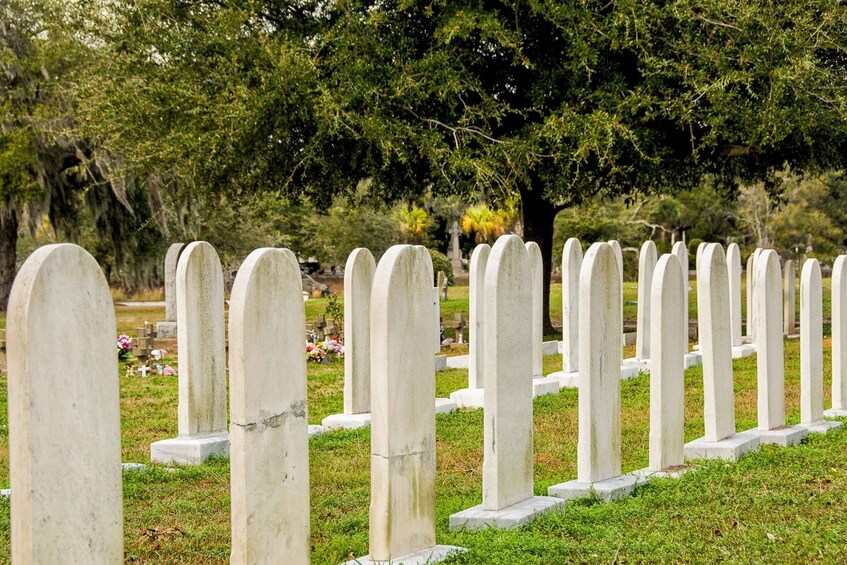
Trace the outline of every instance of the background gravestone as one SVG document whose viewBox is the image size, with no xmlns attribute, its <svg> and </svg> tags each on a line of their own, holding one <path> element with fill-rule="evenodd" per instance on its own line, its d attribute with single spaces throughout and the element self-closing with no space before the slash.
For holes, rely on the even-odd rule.
<svg viewBox="0 0 847 565">
<path fill-rule="evenodd" d="M 832 318 L 831 322 L 832 344 L 832 408 L 824 412 L 825 417 L 847 417 L 847 255 L 840 255 L 834 262 L 832 275 L 831 306 Z"/>
<path fill-rule="evenodd" d="M 179 256 L 185 245 L 182 243 L 173 243 L 169 247 L 166 253 L 164 264 L 164 286 L 165 308 L 165 321 L 157 323 L 156 329 L 158 338 L 173 338 L 177 337 L 177 324 L 176 273 Z"/>
</svg>

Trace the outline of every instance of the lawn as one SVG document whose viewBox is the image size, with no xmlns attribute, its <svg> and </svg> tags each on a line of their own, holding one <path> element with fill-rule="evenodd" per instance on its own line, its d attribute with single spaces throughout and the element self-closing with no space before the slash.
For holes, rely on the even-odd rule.
<svg viewBox="0 0 847 565">
<path fill-rule="evenodd" d="M 677 480 L 659 480 L 637 490 L 635 496 L 618 503 L 602 504 L 586 501 L 569 503 L 562 514 L 548 516 L 521 530 L 506 532 L 453 533 L 447 528 L 449 514 L 481 502 L 482 411 L 465 411 L 437 417 L 437 542 L 465 546 L 470 552 L 453 560 L 457 563 L 653 562 L 658 561 L 711 562 L 721 560 L 737 562 L 847 562 L 847 508 L 843 494 L 847 488 L 847 431 L 837 430 L 786 450 L 768 446 L 737 464 L 707 463 Z M 151 464 L 145 472 L 124 474 L 125 560 L 155 563 L 225 563 L 229 557 L 229 477 L 227 460 L 214 460 L 202 466 L 175 470 Z M 310 439 L 312 562 L 333 564 L 368 552 L 369 430 L 330 433 Z M 177 380 L 171 377 L 120 378 L 123 462 L 149 462 L 149 443 L 176 435 Z M 535 493 L 545 495 L 547 486 L 576 477 L 577 391 L 568 390 L 534 400 Z M 623 471 L 637 470 L 647 465 L 649 428 L 649 377 L 644 376 L 622 383 Z M 309 422 L 314 423 L 342 408 L 343 365 L 308 365 Z M 756 423 L 756 381 L 755 358 L 734 361 L 737 430 L 751 429 Z M 686 372 L 686 441 L 702 436 L 702 369 L 698 366 Z M 799 420 L 799 343 L 786 341 L 786 401 L 789 424 Z M 8 436 L 5 386 L 0 388 L 0 486 L 8 487 Z M 466 385 L 467 373 L 462 369 L 437 373 L 437 395 L 444 396 Z M 9 560 L 9 504 L 0 499 L 0 561 Z M 825 403 L 829 404 L 830 341 L 825 342 Z M 453 297 L 442 311 L 459 311 L 466 295 Z M 545 372 L 560 369 L 560 356 L 545 357 Z M 135 316 L 118 311 L 119 323 L 134 328 Z M 320 302 L 307 304 L 313 316 Z"/>
</svg>

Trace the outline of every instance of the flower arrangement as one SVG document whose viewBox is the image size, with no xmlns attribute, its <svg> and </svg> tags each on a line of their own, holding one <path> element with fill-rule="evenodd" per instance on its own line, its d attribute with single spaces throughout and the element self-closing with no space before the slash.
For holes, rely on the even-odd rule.
<svg viewBox="0 0 847 565">
<path fill-rule="evenodd" d="M 306 342 L 306 354 L 307 360 L 316 363 L 322 363 L 326 357 L 326 353 L 323 349 L 316 345 L 312 343 Z"/>
<path fill-rule="evenodd" d="M 118 337 L 117 341 L 118 359 L 121 361 L 126 361 L 131 358 L 132 342 L 132 338 L 124 334 L 122 334 Z"/>
<path fill-rule="evenodd" d="M 313 341 L 306 341 L 306 351 L 307 361 L 318 363 L 330 362 L 335 358 L 343 358 L 344 353 L 343 344 L 339 342 L 336 336 L 317 343 L 315 337 L 309 336 Z"/>
</svg>

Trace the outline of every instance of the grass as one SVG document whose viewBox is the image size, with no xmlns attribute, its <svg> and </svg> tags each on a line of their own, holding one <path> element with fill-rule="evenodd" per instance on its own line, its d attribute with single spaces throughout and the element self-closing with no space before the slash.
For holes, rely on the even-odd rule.
<svg viewBox="0 0 847 565">
<path fill-rule="evenodd" d="M 633 497 L 611 505 L 588 501 L 569 503 L 563 513 L 544 517 L 517 531 L 449 532 L 448 515 L 481 502 L 482 411 L 464 411 L 437 417 L 437 542 L 465 546 L 469 552 L 452 560 L 456 563 L 656 562 L 661 561 L 712 562 L 846 562 L 847 508 L 842 499 L 847 483 L 847 431 L 840 429 L 787 450 L 768 446 L 737 464 L 707 463 L 678 480 L 659 480 L 638 489 Z M 125 560 L 147 563 L 226 563 L 229 558 L 229 461 L 217 458 L 201 466 L 171 470 L 151 464 L 146 472 L 124 474 Z M 329 433 L 310 440 L 312 562 L 330 564 L 368 553 L 369 429 Z M 171 377 L 120 378 L 123 461 L 148 463 L 150 442 L 176 435 L 177 380 Z M 578 394 L 574 389 L 534 400 L 535 494 L 545 494 L 547 486 L 576 477 L 577 421 Z M 622 383 L 622 459 L 624 472 L 647 466 L 649 433 L 649 377 L 644 376 Z M 314 423 L 342 409 L 343 365 L 308 365 L 309 422 Z M 734 361 L 737 428 L 739 432 L 756 426 L 756 374 L 755 357 Z M 696 367 L 685 372 L 685 441 L 702 436 L 702 368 Z M 799 343 L 785 342 L 787 423 L 799 421 Z M 9 486 L 6 389 L 0 387 L 0 486 Z M 440 397 L 467 384 L 466 370 L 449 370 L 436 374 L 436 391 Z M 0 561 L 9 561 L 9 504 L 0 499 Z M 136 327 L 139 319 L 157 312 L 117 311 L 122 327 Z M 830 341 L 825 340 L 825 399 L 829 402 Z M 545 373 L 561 368 L 560 356 L 545 356 Z M 460 308 L 462 299 L 458 296 L 448 308 Z"/>
</svg>

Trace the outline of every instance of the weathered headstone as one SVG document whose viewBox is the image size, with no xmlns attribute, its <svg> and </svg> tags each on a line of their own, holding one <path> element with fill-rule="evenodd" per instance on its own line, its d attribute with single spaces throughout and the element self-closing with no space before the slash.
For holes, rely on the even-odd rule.
<svg viewBox="0 0 847 565">
<path fill-rule="evenodd" d="M 220 262 L 214 248 L 207 242 L 200 241 L 188 244 L 180 257 L 177 270 L 177 299 L 179 380 L 178 437 L 151 443 L 151 460 L 164 463 L 200 464 L 213 454 L 227 455 L 229 451 L 227 427 L 225 333 L 224 326 L 224 299 L 223 276 Z"/>
<path fill-rule="evenodd" d="M 563 318 L 562 327 L 562 371 L 550 374 L 558 379 L 560 387 L 577 387 L 579 382 L 578 369 L 578 338 L 579 330 L 578 310 L 579 280 L 583 257 L 582 246 L 577 238 L 569 238 L 565 243 L 563 250 L 561 267 L 562 271 L 562 314 Z"/>
<path fill-rule="evenodd" d="M 824 433 L 833 428 L 840 427 L 842 423 L 823 420 L 823 327 L 822 304 L 822 282 L 820 265 L 817 259 L 808 259 L 804 262 L 800 285 L 800 354 L 801 370 L 800 413 L 800 424 L 811 432 Z"/>
<path fill-rule="evenodd" d="M 832 363 L 832 408 L 824 412 L 824 416 L 832 418 L 847 417 L 847 255 L 840 255 L 834 262 L 831 282 L 832 286 L 831 303 Z"/>
<path fill-rule="evenodd" d="M 299 264 L 294 254 L 286 249 L 263 248 L 253 251 L 242 264 L 233 284 L 229 315 L 231 442 L 231 512 L 232 542 L 231 563 L 308 563 L 310 556 L 310 531 L 306 362 L 302 349 L 305 320 Z"/>
<path fill-rule="evenodd" d="M 461 233 L 458 221 L 454 221 L 454 222 L 450 229 L 451 237 L 450 260 L 454 275 L 466 273 L 462 262 L 459 237 Z"/>
<path fill-rule="evenodd" d="M 564 502 L 553 497 L 533 497 L 533 418 L 532 391 L 526 384 L 526 375 L 532 365 L 533 315 L 531 311 L 534 302 L 532 248 L 539 249 L 531 242 L 524 246 L 518 236 L 506 235 L 499 238 L 492 249 L 485 276 L 485 352 L 487 373 L 484 419 L 483 503 L 450 516 L 450 527 L 454 529 L 508 528 L 527 523 L 540 512 L 563 506 Z"/>
<path fill-rule="evenodd" d="M 678 261 L 674 255 L 666 254 L 658 260 L 651 285 L 651 302 L 652 318 L 650 327 L 652 350 L 650 380 L 650 425 L 649 466 L 638 473 L 642 475 L 677 476 L 684 463 L 684 359 L 678 352 L 683 346 L 684 335 L 682 329 L 684 283 Z"/>
<path fill-rule="evenodd" d="M 322 423 L 326 428 L 345 428 L 350 429 L 370 424 L 370 307 L 372 284 L 376 265 L 372 253 L 367 248 L 356 248 L 349 256 L 345 265 L 344 280 L 344 414 L 334 414 L 325 418 Z"/>
<path fill-rule="evenodd" d="M 796 282 L 795 261 L 788 259 L 785 263 L 784 267 L 783 310 L 783 331 L 786 336 L 790 336 L 796 334 Z"/>
<path fill-rule="evenodd" d="M 622 349 L 622 321 L 618 298 L 620 294 L 620 274 L 612 247 L 605 243 L 595 243 L 587 251 L 580 276 L 579 293 L 579 344 L 580 354 L 579 377 L 579 416 L 577 480 L 550 486 L 548 495 L 566 499 L 590 496 L 592 492 L 604 500 L 616 500 L 631 493 L 637 480 L 631 475 L 621 476 L 620 366 L 620 353 Z"/>
<path fill-rule="evenodd" d="M 705 436 L 685 444 L 685 456 L 692 459 L 709 458 L 736 460 L 748 451 L 756 451 L 759 446 L 759 436 L 753 432 L 736 433 L 731 345 L 731 323 L 730 318 L 728 272 L 723 248 L 718 244 L 710 244 L 703 252 L 701 259 L 701 279 L 698 283 L 698 315 L 700 327 L 700 342 L 703 361 Z"/>
<path fill-rule="evenodd" d="M 637 320 L 636 349 L 635 357 L 639 360 L 651 360 L 651 287 L 657 260 L 656 246 L 651 240 L 647 240 L 642 245 L 639 258 Z"/>
<path fill-rule="evenodd" d="M 746 328 L 747 332 L 746 336 L 751 343 L 755 343 L 755 326 L 753 322 L 753 317 L 754 275 L 755 269 L 754 265 L 755 259 L 755 253 L 751 253 L 748 257 L 746 264 Z"/>
<path fill-rule="evenodd" d="M 427 264 L 428 251 L 418 246 L 399 245 L 390 248 L 381 259 L 375 271 L 371 300 L 371 486 L 369 556 L 348 562 L 352 564 L 386 561 L 409 563 L 441 560 L 459 548 L 435 545 L 435 412 L 433 400 L 435 396 L 434 356 L 429 340 L 420 338 L 429 334 L 432 326 L 432 270 Z"/>
<path fill-rule="evenodd" d="M 531 300 L 530 305 L 531 313 L 530 322 L 531 374 L 533 378 L 543 378 L 543 360 L 542 352 L 543 334 L 543 261 L 540 248 L 536 242 L 530 241 L 525 243 L 528 259 L 527 268 L 530 276 L 528 282 Z"/>
<path fill-rule="evenodd" d="M 735 243 L 731 243 L 727 248 L 726 255 L 729 279 L 731 328 L 732 358 L 748 357 L 756 351 L 753 346 L 743 344 L 742 316 L 741 307 L 741 254 L 739 246 Z"/>
<path fill-rule="evenodd" d="M 9 301 L 7 325 L 9 416 L 9 465 L 11 489 L 11 557 L 13 563 L 66 563 L 111 564 L 123 562 L 123 532 L 121 442 L 115 314 L 109 287 L 96 261 L 83 249 L 71 243 L 39 247 L 25 262 L 15 280 Z"/>
<path fill-rule="evenodd" d="M 699 288 L 699 275 L 700 277 L 699 271 L 701 263 L 701 258 L 703 253 L 705 249 L 709 242 L 700 242 L 696 250 L 695 261 L 695 272 L 698 279 L 698 290 Z"/>
<path fill-rule="evenodd" d="M 165 321 L 157 323 L 156 331 L 159 338 L 173 338 L 177 337 L 177 329 L 176 318 L 177 314 L 176 283 L 176 273 L 179 256 L 186 244 L 180 243 L 175 243 L 170 245 L 166 253 L 164 264 L 164 285 L 165 307 Z"/>
<path fill-rule="evenodd" d="M 786 446 L 796 444 L 809 433 L 807 429 L 797 426 L 785 426 L 784 356 L 782 307 L 783 303 L 781 276 L 779 260 L 776 250 L 763 250 L 756 260 L 754 309 L 755 309 L 757 349 L 758 431 L 760 442 Z"/>
<path fill-rule="evenodd" d="M 757 291 L 757 286 L 758 282 L 756 274 L 758 267 L 758 260 L 763 248 L 756 248 L 752 255 L 752 266 L 748 263 L 748 267 L 752 267 L 748 276 L 748 305 L 750 308 L 748 311 L 748 326 L 752 329 L 751 338 L 751 343 L 755 346 L 757 343 L 757 332 L 759 328 L 756 319 L 758 309 L 756 305 L 759 295 Z"/>
<path fill-rule="evenodd" d="M 677 259 L 680 265 L 681 271 L 683 278 L 685 290 L 683 300 L 683 323 L 685 339 L 683 345 L 683 354 L 687 354 L 689 350 L 689 345 L 688 341 L 690 333 L 689 330 L 689 271 L 689 263 L 688 252 L 684 241 L 678 241 L 673 246 L 672 253 Z"/>
</svg>

